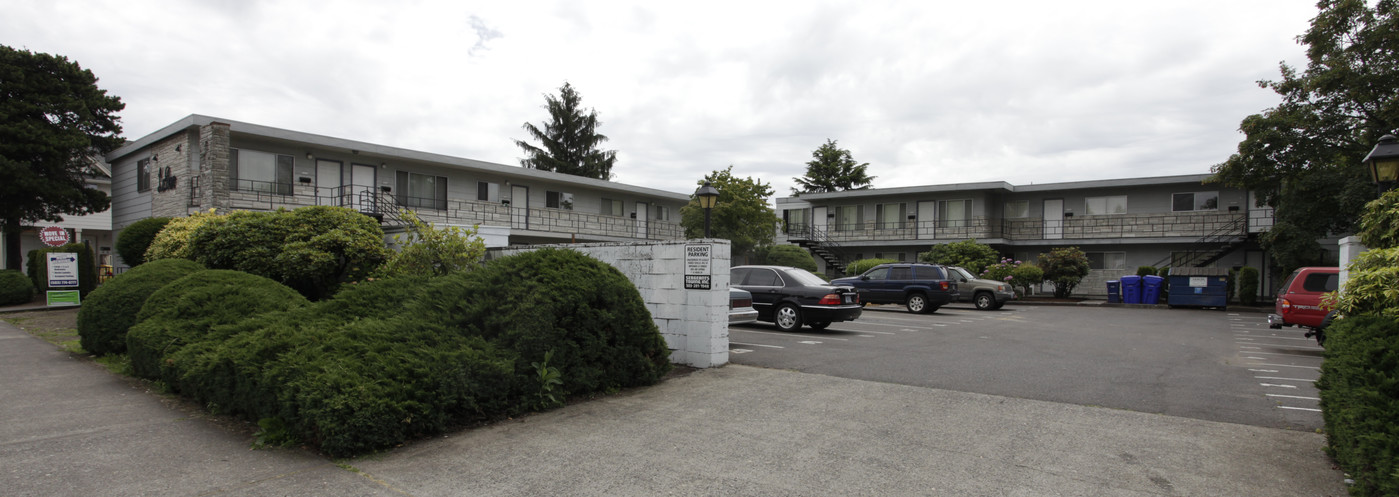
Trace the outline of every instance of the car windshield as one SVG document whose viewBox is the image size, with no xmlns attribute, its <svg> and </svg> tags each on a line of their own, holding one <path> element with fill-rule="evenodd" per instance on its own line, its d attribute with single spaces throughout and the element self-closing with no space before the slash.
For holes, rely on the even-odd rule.
<svg viewBox="0 0 1399 497">
<path fill-rule="evenodd" d="M 823 279 L 813 274 L 806 270 L 797 268 L 792 268 L 784 271 L 784 274 L 792 278 L 797 283 L 803 286 L 825 286 L 829 284 Z"/>
<path fill-rule="evenodd" d="M 960 267 L 953 267 L 952 270 L 960 274 L 964 278 L 969 279 L 967 280 L 973 279 L 977 279 L 973 276 L 966 270 Z"/>
</svg>

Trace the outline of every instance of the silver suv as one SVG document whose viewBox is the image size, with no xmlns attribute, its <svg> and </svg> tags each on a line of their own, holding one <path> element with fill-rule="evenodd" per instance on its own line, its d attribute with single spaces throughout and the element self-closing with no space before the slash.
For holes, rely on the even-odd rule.
<svg viewBox="0 0 1399 497">
<path fill-rule="evenodd" d="M 958 302 L 964 302 L 971 301 L 978 310 L 993 310 L 1001 308 L 1006 302 L 1014 298 L 1014 291 L 1011 285 L 1005 282 L 978 278 L 962 267 L 950 267 L 952 280 L 957 283 L 959 290 Z"/>
</svg>

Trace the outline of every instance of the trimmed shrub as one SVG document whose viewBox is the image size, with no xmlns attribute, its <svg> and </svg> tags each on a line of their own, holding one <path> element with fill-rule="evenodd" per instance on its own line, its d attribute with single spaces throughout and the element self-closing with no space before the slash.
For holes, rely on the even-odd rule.
<svg viewBox="0 0 1399 497">
<path fill-rule="evenodd" d="M 1238 295 L 1240 303 L 1247 306 L 1257 305 L 1260 273 L 1258 269 L 1251 267 L 1244 267 L 1239 270 L 1238 277 Z"/>
<path fill-rule="evenodd" d="M 150 295 L 127 334 L 127 347 L 134 375 L 150 379 L 160 379 L 172 386 L 177 385 L 178 372 L 166 359 L 184 347 L 204 341 L 219 341 L 229 338 L 224 333 L 213 333 L 217 325 L 230 324 L 261 314 L 304 306 L 307 300 L 289 288 L 269 279 L 237 271 L 221 270 L 207 270 L 193 273 L 172 282 Z"/>
<path fill-rule="evenodd" d="M 137 221 L 120 230 L 115 246 L 116 251 L 127 266 L 134 267 L 145 263 L 145 253 L 159 232 L 172 220 L 168 217 L 153 217 Z"/>
<path fill-rule="evenodd" d="M 1030 295 L 1033 286 L 1037 285 L 1045 280 L 1043 269 L 1032 263 L 1025 262 L 1016 267 L 1012 272 L 1013 282 L 1017 285 L 1021 287 L 1022 295 Z"/>
<path fill-rule="evenodd" d="M 1037 264 L 1043 271 L 1043 277 L 1054 285 L 1054 295 L 1058 298 L 1064 298 L 1070 296 L 1073 290 L 1083 278 L 1089 274 L 1090 269 L 1089 262 L 1085 254 L 1077 247 L 1063 247 L 1053 249 L 1048 253 L 1039 255 Z"/>
<path fill-rule="evenodd" d="M 203 266 L 191 261 L 180 259 L 164 259 L 141 265 L 126 271 L 94 290 L 83 303 L 77 315 L 77 328 L 82 349 L 97 356 L 126 352 L 126 331 L 136 322 L 136 318 L 146 300 L 160 288 L 191 273 L 203 270 Z"/>
<path fill-rule="evenodd" d="M 767 247 L 760 264 L 796 267 L 815 273 L 817 269 L 817 265 L 813 257 L 807 250 L 795 245 L 773 245 Z"/>
<path fill-rule="evenodd" d="M 880 264 L 896 263 L 898 261 L 891 259 L 881 259 L 863 259 L 854 261 L 847 265 L 844 273 L 848 276 L 855 276 L 860 275 Z"/>
<path fill-rule="evenodd" d="M 88 246 L 80 243 L 72 243 L 57 247 L 49 247 L 28 251 L 28 257 L 27 268 L 34 290 L 41 294 L 53 289 L 48 286 L 47 253 L 77 253 L 78 261 L 79 285 L 80 297 L 85 298 L 96 287 L 97 277 L 97 269 L 93 255 Z M 58 290 L 70 290 L 73 288 L 58 288 Z"/>
<path fill-rule="evenodd" d="M 1399 495 L 1399 451 L 1399 361 L 1399 321 L 1385 316 L 1361 315 L 1338 320 L 1328 330 L 1321 375 L 1317 383 L 1328 445 L 1327 452 L 1354 481 L 1350 495 Z"/>
<path fill-rule="evenodd" d="M 1157 273 L 1157 268 L 1150 266 L 1138 266 L 1136 273 L 1137 276 L 1156 275 Z"/>
<path fill-rule="evenodd" d="M 421 299 L 407 311 L 412 315 L 488 340 L 500 348 L 518 353 L 514 371 L 521 391 L 538 392 L 537 373 L 531 363 L 545 361 L 545 353 L 553 353 L 550 363 L 563 373 L 562 395 L 575 395 L 652 384 L 664 376 L 671 368 L 668 349 L 634 285 L 615 268 L 578 252 L 559 249 L 543 249 L 494 260 L 480 269 L 466 273 L 457 273 L 434 280 Z"/>
<path fill-rule="evenodd" d="M 918 261 L 945 265 L 962 267 L 973 274 L 981 274 L 986 267 L 996 263 L 1000 258 L 999 254 L 988 245 L 977 243 L 974 239 L 944 244 L 934 245 L 929 252 L 919 253 Z"/>
<path fill-rule="evenodd" d="M 25 304 L 31 302 L 35 295 L 33 283 L 23 272 L 16 270 L 0 270 L 0 306 L 8 305 Z"/>
<path fill-rule="evenodd" d="M 422 220 L 412 210 L 400 209 L 400 216 L 408 222 L 406 233 L 393 235 L 393 243 L 399 247 L 376 272 L 380 277 L 395 276 L 441 276 L 455 271 L 468 270 L 481 263 L 486 251 L 484 241 L 476 235 L 476 229 L 452 226 L 437 228 L 430 223 Z"/>
<path fill-rule="evenodd" d="M 223 217 L 215 213 L 214 208 L 206 212 L 197 212 L 185 217 L 172 218 L 156 235 L 148 247 L 144 257 L 145 261 L 173 258 L 193 260 L 192 250 L 189 244 L 191 236 L 197 228 L 208 222 Z"/>
</svg>

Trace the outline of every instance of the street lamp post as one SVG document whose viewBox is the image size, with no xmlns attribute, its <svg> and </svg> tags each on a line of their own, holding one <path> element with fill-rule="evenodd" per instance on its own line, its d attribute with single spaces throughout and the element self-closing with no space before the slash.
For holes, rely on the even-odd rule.
<svg viewBox="0 0 1399 497">
<path fill-rule="evenodd" d="M 700 204 L 704 211 L 705 218 L 704 227 L 704 238 L 711 238 L 711 210 L 715 205 L 720 194 L 718 190 L 712 186 L 710 182 L 706 181 L 703 186 L 696 190 L 695 195 L 699 198 Z"/>
<path fill-rule="evenodd" d="M 1399 180 L 1399 138 L 1391 134 L 1387 134 L 1380 138 L 1379 142 L 1366 157 L 1363 161 L 1370 173 L 1380 195 L 1394 188 Z"/>
</svg>

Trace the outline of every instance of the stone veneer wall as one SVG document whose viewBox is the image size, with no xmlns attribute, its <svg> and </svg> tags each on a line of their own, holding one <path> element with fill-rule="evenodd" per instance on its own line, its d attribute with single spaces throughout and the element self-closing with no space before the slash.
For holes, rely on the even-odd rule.
<svg viewBox="0 0 1399 497">
<path fill-rule="evenodd" d="M 704 368 L 722 366 L 728 362 L 728 294 L 731 244 L 728 240 L 704 239 L 655 242 L 546 245 L 493 250 L 492 257 L 510 255 L 546 247 L 576 250 L 605 262 L 620 270 L 637 288 L 655 323 L 672 351 L 671 362 Z M 684 288 L 687 245 L 709 245 L 712 256 L 710 263 L 711 290 L 688 290 Z"/>
</svg>

